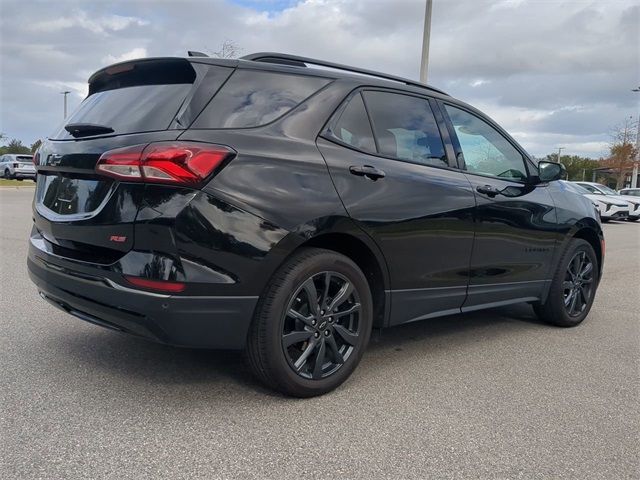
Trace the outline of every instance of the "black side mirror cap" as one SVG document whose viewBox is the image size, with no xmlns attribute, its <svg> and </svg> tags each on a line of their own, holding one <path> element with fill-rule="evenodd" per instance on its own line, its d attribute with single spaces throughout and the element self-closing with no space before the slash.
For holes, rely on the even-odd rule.
<svg viewBox="0 0 640 480">
<path fill-rule="evenodd" d="M 551 162 L 545 161 L 540 161 L 538 164 L 538 168 L 539 172 L 538 177 L 540 183 L 544 183 L 560 179 L 566 174 L 566 170 L 565 166 L 560 163 Z"/>
</svg>

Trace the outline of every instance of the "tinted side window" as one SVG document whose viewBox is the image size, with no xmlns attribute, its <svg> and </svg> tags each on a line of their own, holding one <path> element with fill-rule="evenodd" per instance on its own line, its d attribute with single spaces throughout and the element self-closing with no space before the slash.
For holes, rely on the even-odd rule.
<svg viewBox="0 0 640 480">
<path fill-rule="evenodd" d="M 380 153 L 403 160 L 424 164 L 438 166 L 448 166 L 442 140 L 432 111 L 428 101 L 417 97 L 385 92 L 367 91 L 364 96 L 372 122 Z"/>
<path fill-rule="evenodd" d="M 376 149 L 370 124 L 361 95 L 358 93 L 352 97 L 335 122 L 333 122 L 329 130 L 329 135 L 341 141 L 358 149 L 375 153 Z"/>
<path fill-rule="evenodd" d="M 472 114 L 450 105 L 444 105 L 454 127 L 463 153 L 467 171 L 480 174 L 522 181 L 527 178 L 527 173 L 522 155 L 507 139 L 489 124 Z"/>
<path fill-rule="evenodd" d="M 288 112 L 314 93 L 329 83 L 329 79 L 324 78 L 240 69 L 236 70 L 193 124 L 193 128 L 243 128 L 260 126 L 275 120 Z"/>
</svg>

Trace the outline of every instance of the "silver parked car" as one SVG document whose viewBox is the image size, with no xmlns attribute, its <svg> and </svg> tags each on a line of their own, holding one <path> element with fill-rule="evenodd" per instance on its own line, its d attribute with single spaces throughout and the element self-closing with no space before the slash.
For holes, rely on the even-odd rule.
<svg viewBox="0 0 640 480">
<path fill-rule="evenodd" d="M 599 196 L 604 196 L 612 200 L 615 200 L 619 202 L 625 202 L 629 204 L 629 212 L 625 219 L 629 221 L 637 221 L 640 217 L 640 199 L 630 195 L 621 195 L 613 189 L 601 184 L 593 182 L 580 182 L 574 182 L 587 190 L 592 194 Z"/>
<path fill-rule="evenodd" d="M 27 179 L 35 180 L 36 176 L 36 170 L 33 161 L 33 156 L 26 154 L 5 154 L 0 157 L 0 174 L 3 178 L 20 180 Z"/>
</svg>

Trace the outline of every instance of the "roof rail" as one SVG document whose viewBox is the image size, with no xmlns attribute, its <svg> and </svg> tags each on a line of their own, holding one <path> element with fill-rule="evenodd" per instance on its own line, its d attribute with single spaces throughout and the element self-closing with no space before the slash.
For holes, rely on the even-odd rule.
<svg viewBox="0 0 640 480">
<path fill-rule="evenodd" d="M 241 57 L 242 60 L 281 64 L 295 66 L 304 67 L 308 64 L 340 70 L 376 77 L 398 82 L 408 85 L 423 88 L 437 92 L 444 95 L 449 95 L 441 90 L 420 82 L 397 76 L 387 74 L 371 70 L 354 67 L 346 65 L 306 57 L 272 52 L 260 52 L 251 54 Z"/>
</svg>

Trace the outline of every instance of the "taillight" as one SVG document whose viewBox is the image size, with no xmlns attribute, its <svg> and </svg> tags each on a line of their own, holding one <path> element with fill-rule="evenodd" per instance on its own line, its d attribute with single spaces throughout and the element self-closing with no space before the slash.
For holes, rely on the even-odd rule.
<svg viewBox="0 0 640 480">
<path fill-rule="evenodd" d="M 194 186 L 201 183 L 235 154 L 233 150 L 225 146 L 202 143 L 188 142 L 159 142 L 146 145 L 139 145 L 111 150 L 102 154 L 96 166 L 97 172 L 122 180 L 136 182 L 176 184 Z"/>
<path fill-rule="evenodd" d="M 18 163 L 13 163 L 13 168 L 18 168 L 20 164 Z"/>
</svg>

